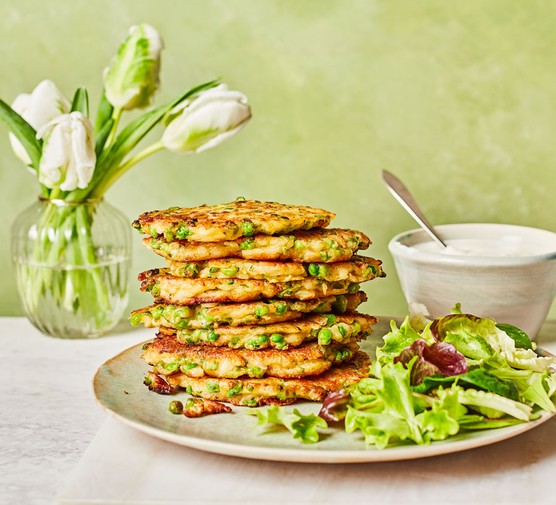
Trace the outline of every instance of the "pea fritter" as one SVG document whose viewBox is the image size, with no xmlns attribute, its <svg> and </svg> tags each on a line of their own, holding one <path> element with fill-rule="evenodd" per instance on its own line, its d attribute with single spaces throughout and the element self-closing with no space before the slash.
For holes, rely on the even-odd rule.
<svg viewBox="0 0 556 505">
<path fill-rule="evenodd" d="M 234 326 L 253 325 L 265 325 L 294 320 L 299 318 L 308 313 L 323 313 L 332 312 L 336 314 L 342 314 L 355 311 L 359 305 L 367 300 L 367 295 L 362 291 L 351 294 L 331 296 L 319 299 L 303 301 L 286 299 L 280 300 L 269 300 L 239 303 L 211 303 L 196 305 L 176 305 L 156 304 L 133 311 L 130 318 L 131 323 L 135 326 L 142 324 L 146 327 L 165 327 L 177 329 L 196 329 L 211 328 L 224 325 Z"/>
<path fill-rule="evenodd" d="M 321 315 L 309 315 L 294 321 L 264 325 L 238 326 L 222 326 L 209 329 L 160 329 L 160 334 L 175 334 L 178 341 L 192 345 L 205 345 L 219 347 L 228 347 L 234 349 L 247 349 L 251 350 L 272 348 L 281 350 L 299 346 L 306 342 L 317 340 L 320 345 L 328 345 L 333 342 L 345 343 L 361 340 L 370 334 L 373 326 L 377 322 L 375 317 L 364 314 L 355 313 L 346 315 L 325 314 Z"/>
<path fill-rule="evenodd" d="M 327 393 L 341 390 L 369 375 L 370 357 L 365 353 L 359 350 L 350 361 L 332 368 L 318 376 L 296 379 L 282 379 L 274 377 L 256 378 L 227 379 L 207 377 L 191 377 L 179 371 L 168 375 L 161 376 L 151 371 L 145 379 L 145 383 L 150 389 L 162 394 L 166 394 L 175 389 L 181 389 L 192 395 L 215 401 L 221 401 L 230 403 L 234 405 L 253 407 L 272 404 L 287 405 L 301 399 L 313 401 L 323 401 Z"/>
<path fill-rule="evenodd" d="M 348 279 L 352 283 L 361 283 L 375 278 L 384 276 L 381 266 L 382 262 L 373 258 L 360 256 L 354 256 L 350 260 L 332 263 L 307 263 L 251 260 L 232 258 L 212 260 L 200 262 L 179 262 L 171 260 L 167 260 L 169 274 L 179 277 L 192 278 L 246 279 L 265 280 L 271 282 L 284 282 L 300 280 L 313 277 L 332 282 Z"/>
<path fill-rule="evenodd" d="M 192 305 L 203 303 L 228 302 L 242 302 L 276 298 L 283 299 L 310 300 L 335 295 L 354 293 L 359 290 L 359 285 L 348 280 L 329 282 L 316 278 L 307 278 L 301 281 L 279 282 L 273 282 L 261 280 L 225 279 L 191 279 L 178 277 L 170 275 L 166 269 L 154 269 L 140 274 L 141 290 L 150 292 L 156 300 L 171 304 Z"/>
<path fill-rule="evenodd" d="M 326 227 L 336 215 L 323 209 L 294 205 L 286 205 L 274 202 L 263 202 L 252 200 L 239 199 L 233 202 L 209 206 L 205 205 L 191 208 L 174 207 L 164 210 L 156 210 L 143 213 L 133 224 L 136 229 L 155 238 L 163 235 L 167 241 L 184 240 L 195 242 L 215 242 L 236 239 L 242 237 L 250 237 L 256 234 L 273 235 L 288 233 L 297 230 L 308 230 L 315 227 Z"/>
<path fill-rule="evenodd" d="M 316 342 L 308 343 L 301 346 L 284 350 L 269 349 L 259 350 L 235 349 L 207 346 L 193 346 L 179 342 L 174 335 L 159 334 L 151 343 L 145 346 L 142 357 L 148 364 L 153 366 L 153 373 L 167 375 L 179 371 L 191 377 L 202 377 L 237 378 L 243 376 L 260 378 L 266 376 L 282 378 L 299 378 L 323 373 L 333 365 L 337 365 L 350 359 L 360 347 L 355 342 L 343 343 L 332 342 L 328 345 L 321 345 Z"/>
<path fill-rule="evenodd" d="M 144 244 L 157 254 L 171 260 L 180 261 L 201 261 L 224 258 L 241 258 L 254 260 L 289 261 L 309 263 L 314 262 L 328 262 L 348 261 L 357 251 L 367 249 L 371 243 L 370 238 L 360 231 L 345 229 L 332 229 L 315 228 L 308 231 L 297 231 L 290 234 L 278 236 L 256 235 L 249 237 L 210 243 L 190 242 L 183 240 L 167 240 L 162 237 L 157 238 L 149 237 L 143 240 Z"/>
</svg>

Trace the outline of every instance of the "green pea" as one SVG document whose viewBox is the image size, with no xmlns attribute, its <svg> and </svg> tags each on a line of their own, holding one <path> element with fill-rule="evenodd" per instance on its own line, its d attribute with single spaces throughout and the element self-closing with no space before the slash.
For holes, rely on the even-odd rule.
<svg viewBox="0 0 556 505">
<path fill-rule="evenodd" d="M 254 231 L 254 226 L 252 222 L 248 221 L 244 221 L 242 224 L 242 232 L 244 236 L 249 237 L 253 235 Z"/>
<path fill-rule="evenodd" d="M 149 230 L 149 235 L 154 238 L 157 238 L 159 234 L 158 233 L 154 227 L 150 227 Z"/>
<path fill-rule="evenodd" d="M 318 273 L 318 277 L 321 278 L 325 278 L 327 274 L 328 276 L 329 270 L 329 269 L 327 265 L 320 265 L 319 268 Z"/>
<path fill-rule="evenodd" d="M 269 307 L 266 305 L 261 305 L 263 306 L 258 306 L 256 307 L 254 312 L 257 317 L 262 317 L 268 313 L 269 311 Z"/>
<path fill-rule="evenodd" d="M 241 202 L 246 201 L 246 198 L 242 196 L 238 196 L 235 201 L 237 202 Z"/>
<path fill-rule="evenodd" d="M 170 371 L 168 372 L 173 372 L 177 371 L 180 366 L 181 365 L 177 362 L 172 362 L 170 363 L 166 363 L 163 365 L 165 370 Z"/>
<path fill-rule="evenodd" d="M 190 398 L 186 401 L 185 408 L 186 410 L 190 410 L 195 407 L 195 403 L 196 403 L 194 399 Z"/>
<path fill-rule="evenodd" d="M 157 306 L 153 309 L 151 310 L 151 314 L 154 319 L 160 319 L 164 312 L 164 307 L 159 305 L 160 306 Z"/>
<path fill-rule="evenodd" d="M 207 391 L 212 393 L 216 393 L 220 391 L 220 387 L 218 383 L 207 383 L 206 388 L 207 386 Z"/>
<path fill-rule="evenodd" d="M 255 398 L 248 398 L 250 399 L 246 399 L 243 401 L 243 405 L 247 406 L 252 407 L 256 406 L 258 403 L 257 399 Z"/>
<path fill-rule="evenodd" d="M 152 295 L 156 297 L 157 296 L 160 294 L 160 287 L 159 285 L 155 283 L 147 288 L 147 289 Z"/>
<path fill-rule="evenodd" d="M 259 378 L 263 376 L 264 374 L 264 370 L 258 367 L 254 366 L 252 367 L 248 367 L 247 370 L 248 375 L 252 377 Z"/>
<path fill-rule="evenodd" d="M 268 342 L 268 337 L 265 335 L 261 335 L 256 337 L 249 340 L 248 345 L 249 347 L 253 349 L 257 349 L 259 348 Z"/>
<path fill-rule="evenodd" d="M 136 327 L 140 325 L 142 323 L 143 319 L 143 314 L 141 313 L 136 313 L 131 316 L 130 321 L 131 325 L 132 325 Z"/>
<path fill-rule="evenodd" d="M 287 304 L 281 304 L 279 303 L 275 305 L 276 314 L 280 316 L 284 314 L 288 309 L 288 308 Z"/>
<path fill-rule="evenodd" d="M 192 394 L 192 386 L 188 386 L 185 388 L 185 392 L 188 394 Z"/>
<path fill-rule="evenodd" d="M 169 242 L 173 241 L 174 237 L 174 233 L 170 230 L 167 230 L 164 234 L 164 238 Z"/>
<path fill-rule="evenodd" d="M 355 293 L 359 291 L 360 287 L 360 285 L 356 283 L 351 283 L 348 287 L 348 293 Z"/>
<path fill-rule="evenodd" d="M 162 244 L 163 243 L 155 239 L 151 239 L 150 243 L 151 247 L 153 250 L 157 250 L 161 248 Z"/>
<path fill-rule="evenodd" d="M 228 268 L 222 269 L 222 273 L 227 276 L 230 277 L 234 276 L 239 270 L 239 268 L 237 267 L 230 267 L 232 268 Z"/>
<path fill-rule="evenodd" d="M 230 388 L 227 394 L 227 397 L 230 398 L 238 394 L 242 391 L 243 387 L 241 384 L 237 384 Z"/>
<path fill-rule="evenodd" d="M 310 276 L 317 277 L 319 274 L 319 265 L 315 263 L 311 263 L 308 267 L 308 272 Z"/>
<path fill-rule="evenodd" d="M 194 362 L 191 362 L 187 360 L 185 360 L 180 366 L 180 372 L 181 370 L 184 374 L 185 373 L 190 370 L 195 368 L 198 367 L 198 364 Z"/>
<path fill-rule="evenodd" d="M 234 347 L 237 346 L 240 341 L 240 337 L 236 336 L 235 336 L 230 339 L 230 347 Z"/>
<path fill-rule="evenodd" d="M 219 338 L 219 334 L 217 333 L 213 330 L 209 331 L 207 336 L 207 340 L 211 342 L 215 342 Z"/>
<path fill-rule="evenodd" d="M 327 345 L 331 343 L 332 339 L 332 333 L 328 328 L 324 328 L 319 331 L 318 336 L 318 343 L 322 345 Z"/>
<path fill-rule="evenodd" d="M 192 234 L 191 233 L 187 226 L 183 225 L 177 229 L 175 234 L 176 236 L 179 240 L 183 240 L 190 236 Z"/>
<path fill-rule="evenodd" d="M 249 250 L 254 249 L 255 245 L 254 239 L 250 238 L 243 240 L 239 246 L 240 250 Z"/>
<path fill-rule="evenodd" d="M 327 324 L 330 325 L 334 324 L 337 320 L 336 316 L 333 314 L 328 314 L 324 316 L 327 320 Z"/>
<path fill-rule="evenodd" d="M 296 250 L 300 250 L 306 248 L 306 244 L 304 241 L 300 240 L 295 240 L 294 243 L 294 249 Z"/>
<path fill-rule="evenodd" d="M 321 260 L 323 261 L 327 261 L 331 258 L 330 257 L 327 251 L 321 251 L 319 255 Z"/>
<path fill-rule="evenodd" d="M 214 274 L 218 272 L 221 269 L 217 267 L 212 267 L 209 269 L 209 273 L 212 274 Z"/>
<path fill-rule="evenodd" d="M 274 343 L 279 343 L 284 341 L 284 337 L 280 334 L 279 333 L 275 333 L 270 336 L 270 341 Z"/>
<path fill-rule="evenodd" d="M 184 409 L 183 403 L 182 402 L 178 400 L 174 400 L 169 403 L 169 407 L 168 408 L 171 413 L 176 414 L 182 414 Z"/>
</svg>

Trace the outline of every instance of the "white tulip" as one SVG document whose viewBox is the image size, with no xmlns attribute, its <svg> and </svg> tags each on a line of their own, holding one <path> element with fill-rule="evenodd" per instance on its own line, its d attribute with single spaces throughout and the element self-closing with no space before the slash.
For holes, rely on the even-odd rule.
<svg viewBox="0 0 556 505">
<path fill-rule="evenodd" d="M 130 27 L 129 36 L 123 41 L 109 66 L 105 69 L 104 76 L 105 91 L 107 100 L 116 108 L 128 110 L 147 107 L 151 104 L 153 96 L 159 86 L 160 54 L 164 46 L 162 39 L 156 30 L 147 24 Z"/>
<path fill-rule="evenodd" d="M 14 101 L 11 107 L 37 131 L 57 116 L 68 113 L 71 106 L 69 102 L 51 80 L 44 80 L 36 86 L 34 90 L 29 94 L 20 94 Z M 26 165 L 30 165 L 31 161 L 27 153 L 20 142 L 14 135 L 10 133 L 9 137 L 12 148 L 17 157 L 23 161 Z"/>
<path fill-rule="evenodd" d="M 47 124 L 38 132 L 37 137 L 43 139 L 43 148 L 38 173 L 40 182 L 49 188 L 59 188 L 64 191 L 71 191 L 77 188 L 83 189 L 87 187 L 93 175 L 96 159 L 92 125 L 88 118 L 79 112 L 74 112 L 59 116 Z"/>
<path fill-rule="evenodd" d="M 162 143 L 168 150 L 179 153 L 197 153 L 214 147 L 238 132 L 251 117 L 251 111 L 247 101 L 247 97 L 240 92 L 228 90 L 227 85 L 223 84 L 216 87 L 200 93 L 192 100 L 183 103 L 171 112 L 171 120 L 163 134 Z"/>
</svg>

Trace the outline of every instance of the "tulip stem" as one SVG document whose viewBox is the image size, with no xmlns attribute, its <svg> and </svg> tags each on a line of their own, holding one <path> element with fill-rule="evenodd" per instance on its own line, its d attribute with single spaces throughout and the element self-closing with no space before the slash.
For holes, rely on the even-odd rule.
<svg viewBox="0 0 556 505">
<path fill-rule="evenodd" d="M 109 187 L 132 167 L 147 157 L 165 148 L 161 140 L 152 144 L 128 159 L 113 172 L 109 171 L 94 189 L 91 193 L 91 197 L 99 197 L 103 195 Z"/>
<path fill-rule="evenodd" d="M 119 124 L 123 111 L 124 110 L 120 107 L 116 107 L 118 108 L 114 108 L 112 116 L 114 122 L 113 123 L 112 129 L 111 129 L 105 144 L 106 147 L 110 145 L 113 141 L 117 131 Z"/>
</svg>

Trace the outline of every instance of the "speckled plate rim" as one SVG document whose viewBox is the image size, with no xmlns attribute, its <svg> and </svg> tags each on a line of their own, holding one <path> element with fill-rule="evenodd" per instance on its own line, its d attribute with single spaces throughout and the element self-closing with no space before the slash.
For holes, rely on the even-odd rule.
<svg viewBox="0 0 556 505">
<path fill-rule="evenodd" d="M 124 363 L 136 370 L 137 374 L 128 374 L 130 388 L 141 382 L 146 366 L 139 358 L 142 343 L 125 350 L 107 361 L 97 370 L 93 382 L 94 393 L 97 401 L 104 410 L 125 424 L 143 433 L 168 442 L 207 452 L 244 458 L 282 462 L 334 464 L 341 463 L 367 463 L 401 461 L 445 455 L 482 447 L 510 439 L 535 428 L 554 417 L 554 414 L 544 413 L 538 420 L 508 427 L 467 433 L 439 442 L 434 442 L 429 445 L 406 445 L 388 448 L 382 450 L 367 446 L 361 439 L 358 449 L 327 449 L 318 444 L 306 446 L 296 440 L 294 448 L 265 446 L 265 438 L 272 435 L 257 433 L 252 433 L 253 445 L 246 443 L 224 441 L 188 433 L 187 424 L 180 426 L 181 434 L 164 426 L 162 420 L 169 415 L 178 418 L 157 406 L 161 422 L 148 423 L 116 406 L 111 405 L 107 398 L 111 395 L 122 393 L 113 389 L 113 384 L 104 377 L 115 371 Z M 152 409 L 152 399 L 160 397 L 141 384 L 140 394 L 142 405 Z M 210 418 L 221 418 L 220 432 L 225 434 L 229 426 L 225 415 L 210 416 Z M 206 418 L 186 419 L 186 422 L 202 423 Z M 234 412 L 248 409 L 235 407 Z M 335 431 L 346 434 L 341 430 L 332 430 L 332 438 Z M 291 434 L 282 434 L 292 440 Z M 246 429 L 249 416 L 245 416 Z"/>
</svg>

